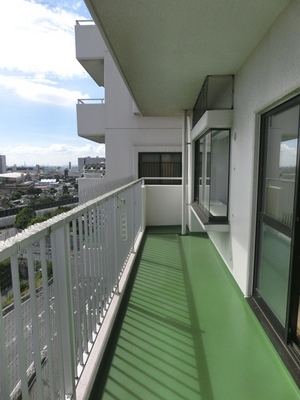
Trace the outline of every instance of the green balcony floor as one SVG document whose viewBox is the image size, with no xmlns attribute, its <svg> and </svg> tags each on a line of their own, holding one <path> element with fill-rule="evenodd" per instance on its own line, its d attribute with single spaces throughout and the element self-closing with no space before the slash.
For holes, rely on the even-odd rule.
<svg viewBox="0 0 300 400">
<path fill-rule="evenodd" d="M 170 233 L 150 233 L 146 237 L 133 287 L 111 361 L 107 368 L 107 375 L 103 372 L 94 388 L 91 399 L 133 400 L 174 400 L 178 399 L 227 400 L 292 400 L 300 398 L 298 389 L 248 305 L 231 277 L 219 255 L 206 235 L 196 235 L 182 236 Z"/>
</svg>

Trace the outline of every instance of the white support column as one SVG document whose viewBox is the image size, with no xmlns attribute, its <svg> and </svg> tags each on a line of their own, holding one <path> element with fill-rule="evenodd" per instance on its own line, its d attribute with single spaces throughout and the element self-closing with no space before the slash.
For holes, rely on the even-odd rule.
<svg viewBox="0 0 300 400">
<path fill-rule="evenodd" d="M 186 234 L 186 193 L 187 173 L 187 164 L 186 160 L 187 150 L 187 139 L 186 141 L 187 133 L 187 110 L 183 110 L 182 129 L 182 219 L 181 234 L 184 235 Z"/>
</svg>

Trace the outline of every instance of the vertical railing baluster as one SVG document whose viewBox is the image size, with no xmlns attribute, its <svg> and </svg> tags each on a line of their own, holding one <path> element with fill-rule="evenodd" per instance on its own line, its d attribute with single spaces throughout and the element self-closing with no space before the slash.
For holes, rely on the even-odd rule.
<svg viewBox="0 0 300 400">
<path fill-rule="evenodd" d="M 0 379 L 1 386 L 0 395 L 1 395 L 3 399 L 9 399 L 10 397 L 9 388 L 9 384 L 8 367 L 7 369 L 8 362 L 6 348 L 5 332 L 4 327 L 3 313 L 2 306 L 2 300 L 0 303 L 0 338 L 2 338 L 2 340 L 0 340 Z M 1 291 L 1 287 L 0 290 L 0 299 L 2 298 Z"/>
<path fill-rule="evenodd" d="M 118 294 L 119 289 L 118 274 L 118 264 L 120 248 L 119 243 L 120 223 L 120 219 L 119 200 L 120 202 L 119 196 L 115 196 L 114 199 L 114 203 L 113 224 L 113 247 L 115 248 L 114 257 L 114 267 L 113 286 L 117 285 L 116 286 L 116 290 Z"/>
<path fill-rule="evenodd" d="M 80 272 L 78 266 L 78 255 L 77 234 L 76 219 L 72 219 L 73 242 L 73 258 L 71 254 L 74 265 L 73 264 L 75 283 L 75 299 L 76 321 L 76 325 L 75 329 L 76 331 L 76 335 L 78 339 L 78 349 L 77 347 L 79 362 L 83 366 L 83 348 L 81 344 L 81 317 L 80 294 L 80 284 L 79 286 L 80 281 L 79 276 Z"/>
<path fill-rule="evenodd" d="M 95 268 L 96 290 L 96 297 L 97 313 L 96 324 L 99 325 L 100 323 L 100 284 L 101 276 L 100 271 L 102 267 L 102 265 L 100 261 L 101 259 L 101 238 L 100 234 L 101 226 L 101 210 L 100 205 L 98 205 L 95 210 L 97 218 L 96 217 L 97 224 L 96 222 L 95 233 L 95 241 L 96 245 L 95 254 Z"/>
<path fill-rule="evenodd" d="M 44 310 L 45 314 L 45 321 L 46 327 L 45 327 L 47 347 L 47 362 L 49 365 L 49 388 L 50 392 L 51 400 L 55 400 L 55 390 L 54 371 L 53 348 L 52 343 L 53 333 L 51 328 L 50 307 L 50 301 L 48 281 L 49 281 L 47 266 L 46 257 L 46 243 L 44 237 L 40 242 L 41 265 L 42 271 L 43 294 L 44 298 L 45 306 Z"/>
<path fill-rule="evenodd" d="M 75 347 L 74 342 L 73 310 L 72 301 L 72 284 L 70 266 L 70 257 L 69 252 L 65 250 L 70 248 L 69 237 L 69 226 L 68 225 L 60 227 L 51 233 L 51 242 L 53 250 L 53 269 L 54 279 L 58 300 L 57 315 L 58 313 L 57 324 L 58 336 L 60 344 L 61 358 L 60 356 L 63 374 L 63 393 L 62 397 L 67 396 L 75 398 L 76 394 L 75 389 L 75 371 L 74 358 L 73 356 Z"/>
<path fill-rule="evenodd" d="M 84 236 L 84 217 L 82 214 L 79 218 L 79 235 L 80 257 L 80 265 L 81 285 L 82 299 L 80 311 L 81 311 L 83 322 L 83 341 L 84 349 L 85 353 L 88 353 L 88 334 L 87 311 L 87 291 L 86 287 L 87 281 L 85 270 L 86 268 L 85 264 L 84 239 L 83 234 Z"/>
<path fill-rule="evenodd" d="M 16 321 L 17 340 L 18 354 L 20 373 L 22 395 L 22 399 L 29 400 L 28 382 L 25 343 L 23 331 L 23 319 L 21 302 L 20 287 L 19 271 L 17 253 L 11 256 L 11 266 L 13 289 L 14 301 L 15 323 Z"/>
<path fill-rule="evenodd" d="M 41 356 L 40 337 L 38 323 L 38 311 L 36 295 L 35 271 L 32 245 L 27 248 L 27 262 L 29 282 L 30 302 L 31 314 L 31 318 L 33 338 L 33 349 L 34 363 L 36 376 L 37 390 L 37 394 L 39 399 L 44 399 L 42 386 L 43 380 L 42 373 L 41 360 Z"/>
<path fill-rule="evenodd" d="M 91 313 L 92 309 L 91 298 L 92 295 L 91 290 L 91 282 L 90 259 L 90 233 L 88 221 L 89 214 L 85 212 L 84 219 L 84 227 L 85 249 L 85 253 L 84 251 L 85 256 L 84 261 L 85 259 L 85 270 L 86 280 L 87 310 L 86 310 L 88 326 L 88 341 L 92 343 L 93 338 L 92 337 L 92 324 Z"/>
<path fill-rule="evenodd" d="M 89 212 L 89 225 L 90 230 L 89 235 L 89 241 L 90 245 L 89 254 L 91 277 L 91 295 L 92 313 L 91 317 L 92 327 L 92 332 L 96 333 L 96 304 L 95 289 L 96 291 L 95 284 L 95 248 L 96 244 L 95 239 L 95 227 L 96 223 L 95 218 L 95 209 L 92 209 L 94 210 Z"/>
<path fill-rule="evenodd" d="M 107 212 L 108 202 L 107 200 L 102 204 L 101 223 L 101 247 L 102 245 L 101 258 L 102 265 L 101 272 L 101 314 L 103 318 L 104 316 L 105 311 L 106 293 L 106 286 L 107 276 L 106 272 L 107 266 L 106 258 L 107 250 L 106 246 L 107 240 Z"/>
</svg>

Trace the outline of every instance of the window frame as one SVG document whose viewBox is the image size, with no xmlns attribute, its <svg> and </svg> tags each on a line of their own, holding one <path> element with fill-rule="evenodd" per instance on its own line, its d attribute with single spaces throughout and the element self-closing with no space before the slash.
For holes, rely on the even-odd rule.
<svg viewBox="0 0 300 400">
<path fill-rule="evenodd" d="M 231 132 L 231 128 L 210 128 L 202 135 L 195 140 L 194 155 L 195 164 L 194 165 L 194 199 L 193 208 L 199 218 L 204 225 L 211 224 L 228 224 L 229 202 L 230 165 Z M 226 213 L 222 212 L 222 215 L 217 215 L 217 212 L 212 212 L 211 191 L 218 186 L 218 178 L 216 174 L 212 174 L 212 169 L 216 169 L 218 158 L 213 155 L 212 152 L 213 138 L 223 132 L 227 132 L 226 137 L 226 152 L 228 152 L 226 159 L 226 177 L 227 181 L 224 186 L 225 194 L 225 204 L 216 198 L 214 201 L 218 201 L 221 209 L 224 211 L 224 205 L 226 208 Z M 204 188 L 200 183 L 202 178 L 206 180 L 206 185 Z M 200 152 L 201 145 L 205 147 L 204 152 Z M 201 185 L 203 189 L 201 195 L 200 193 Z M 210 151 L 206 150 L 210 147 Z M 209 180 L 209 184 L 207 184 L 207 180 Z M 208 200 L 205 203 L 205 198 Z"/>
<path fill-rule="evenodd" d="M 182 152 L 138 152 L 138 178 L 150 178 L 152 177 L 151 173 L 146 176 L 143 176 L 142 165 L 143 162 L 141 157 L 149 155 L 151 157 L 157 156 L 158 161 L 148 161 L 149 163 L 153 162 L 153 164 L 157 164 L 156 167 L 159 170 L 158 175 L 153 176 L 153 178 L 161 178 L 156 180 L 152 179 L 145 180 L 145 184 L 160 185 L 181 185 L 182 175 Z M 180 161 L 171 161 L 167 162 L 163 160 L 164 156 L 172 157 L 173 154 L 180 158 Z M 173 164 L 175 165 L 173 175 L 167 174 L 165 173 L 169 168 L 165 168 L 168 163 L 171 165 Z M 175 176 L 176 170 L 180 170 L 180 174 Z M 177 164 L 181 164 L 179 169 Z M 167 179 L 169 178 L 179 178 L 177 179 Z"/>
</svg>

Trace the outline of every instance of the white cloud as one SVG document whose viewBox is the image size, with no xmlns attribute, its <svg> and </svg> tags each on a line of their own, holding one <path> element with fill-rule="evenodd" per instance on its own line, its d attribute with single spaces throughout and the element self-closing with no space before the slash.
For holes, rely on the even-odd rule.
<svg viewBox="0 0 300 400">
<path fill-rule="evenodd" d="M 20 165 L 24 165 L 24 163 L 28 166 L 39 164 L 40 165 L 67 165 L 70 161 L 73 165 L 77 165 L 78 159 L 80 157 L 97 157 L 95 156 L 104 157 L 105 155 L 105 146 L 100 144 L 87 144 L 82 146 L 78 145 L 77 146 L 60 143 L 56 143 L 49 146 L 32 146 L 24 144 L 17 146 L 11 146 L 1 147 L 2 154 L 6 154 L 6 162 L 8 167 L 14 164 Z"/>
<path fill-rule="evenodd" d="M 296 145 L 296 140 L 293 140 L 281 143 L 280 150 L 280 166 L 282 167 L 295 166 L 296 164 L 297 150 Z"/>
<path fill-rule="evenodd" d="M 35 79 L 25 79 L 21 77 L 0 75 L 0 86 L 6 89 L 10 89 L 15 91 L 19 96 L 27 100 L 39 102 L 64 106 L 69 106 L 73 107 L 77 100 L 78 99 L 90 98 L 88 94 L 84 94 L 79 91 L 75 90 L 70 90 L 62 88 L 56 86 L 52 86 L 45 83 L 39 83 L 39 81 Z"/>
<path fill-rule="evenodd" d="M 11 0 L 4 2 L 1 6 L 1 14 L 8 16 L 2 19 L 0 26 L 0 33 L 1 37 L 0 48 L 1 59 L 0 60 L 0 68 L 2 69 L 26 72 L 27 73 L 51 75 L 67 78 L 77 76 L 83 76 L 83 70 L 75 58 L 74 30 L 75 20 L 81 17 L 58 7 L 50 9 L 43 5 L 35 2 L 24 0 Z"/>
<path fill-rule="evenodd" d="M 0 26 L 0 57 L 0 86 L 14 90 L 17 94 L 30 100 L 66 105 L 76 92 L 57 88 L 60 81 L 67 79 L 88 77 L 86 73 L 75 58 L 75 49 L 74 26 L 77 19 L 85 19 L 84 17 L 62 8 L 59 3 L 53 9 L 35 1 L 25 0 L 9 0 L 2 3 L 0 9 L 3 17 Z M 79 7 L 81 3 L 77 2 L 73 4 L 73 10 Z"/>
</svg>

